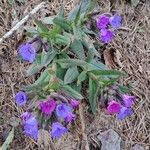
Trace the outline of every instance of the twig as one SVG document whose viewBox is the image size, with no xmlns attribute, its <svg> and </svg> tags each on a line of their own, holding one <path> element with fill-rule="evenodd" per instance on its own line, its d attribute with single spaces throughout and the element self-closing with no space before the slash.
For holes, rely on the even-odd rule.
<svg viewBox="0 0 150 150">
<path fill-rule="evenodd" d="M 0 39 L 0 45 L 2 43 L 4 39 L 8 38 L 16 31 L 27 21 L 28 21 L 29 18 L 33 16 L 31 15 L 34 15 L 37 11 L 43 7 L 45 7 L 43 6 L 47 3 L 45 2 L 41 2 L 40 4 L 35 7 L 32 11 L 21 20 L 9 31 L 1 38 Z"/>
<path fill-rule="evenodd" d="M 79 114 L 81 122 L 82 130 L 82 134 L 83 142 L 85 142 L 85 150 L 90 150 L 87 136 L 85 132 L 86 132 L 85 129 L 85 123 L 83 113 L 83 108 L 81 103 L 79 106 Z"/>
</svg>

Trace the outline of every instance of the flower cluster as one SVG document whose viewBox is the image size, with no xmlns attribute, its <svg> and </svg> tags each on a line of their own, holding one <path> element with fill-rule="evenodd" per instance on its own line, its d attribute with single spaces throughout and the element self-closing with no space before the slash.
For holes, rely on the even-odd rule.
<svg viewBox="0 0 150 150">
<path fill-rule="evenodd" d="M 121 103 L 114 100 L 110 101 L 108 104 L 107 110 L 109 114 L 117 114 L 117 118 L 120 120 L 122 120 L 126 118 L 127 116 L 131 116 L 133 113 L 132 108 L 131 108 L 135 100 L 135 97 L 134 96 L 124 95 L 123 94 L 122 99 L 123 101 L 121 105 Z"/>
<path fill-rule="evenodd" d="M 115 15 L 110 17 L 106 15 L 102 15 L 100 16 L 99 16 L 96 22 L 96 25 L 97 27 L 100 31 L 99 37 L 102 42 L 105 43 L 109 43 L 113 39 L 115 35 L 114 31 L 112 31 L 119 28 L 121 25 L 121 17 L 119 15 Z M 112 28 L 114 30 L 112 30 L 110 29 L 110 25 Z"/>
<path fill-rule="evenodd" d="M 38 104 L 38 113 L 36 114 L 41 114 L 43 120 L 47 120 L 46 124 L 50 124 L 51 121 L 51 127 L 50 136 L 54 139 L 60 138 L 62 136 L 66 133 L 68 132 L 67 125 L 69 123 L 70 123 L 76 119 L 76 115 L 74 112 L 79 106 L 79 101 L 78 101 L 74 99 L 69 99 L 68 102 L 57 101 L 56 99 L 49 97 L 45 100 L 41 100 Z M 21 115 L 21 117 L 23 126 L 25 135 L 26 135 L 35 139 L 36 140 L 38 139 L 39 123 L 40 120 L 36 118 L 40 118 L 37 116 L 31 114 L 33 113 L 27 112 L 26 112 Z M 27 95 L 26 93 L 21 91 L 16 94 L 16 103 L 20 106 L 25 105 L 26 101 L 26 98 L 23 96 Z M 50 120 L 51 119 L 50 123 L 48 120 Z"/>
</svg>

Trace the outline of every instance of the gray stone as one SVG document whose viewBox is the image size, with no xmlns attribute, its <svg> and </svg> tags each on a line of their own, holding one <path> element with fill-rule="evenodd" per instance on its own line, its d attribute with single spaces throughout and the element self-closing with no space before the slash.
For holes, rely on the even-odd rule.
<svg viewBox="0 0 150 150">
<path fill-rule="evenodd" d="M 130 149 L 131 150 L 145 150 L 143 147 L 137 144 Z"/>
<path fill-rule="evenodd" d="M 98 138 L 102 144 L 101 149 L 102 150 L 121 150 L 121 139 L 117 132 L 113 131 L 115 130 L 110 129 L 106 131 L 101 133 L 101 134 L 98 135 Z"/>
</svg>

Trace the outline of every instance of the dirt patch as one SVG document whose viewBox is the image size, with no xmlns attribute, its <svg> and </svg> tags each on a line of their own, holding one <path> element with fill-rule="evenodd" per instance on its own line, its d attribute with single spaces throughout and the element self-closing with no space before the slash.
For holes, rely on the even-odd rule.
<svg viewBox="0 0 150 150">
<path fill-rule="evenodd" d="M 92 150 L 100 149 L 100 143 L 97 139 L 98 133 L 111 128 L 119 133 L 124 141 L 123 144 L 124 150 L 128 150 L 132 145 L 137 144 L 143 145 L 149 147 L 150 145 L 150 116 L 149 118 L 150 110 L 150 86 L 150 44 L 150 1 L 148 0 L 140 3 L 137 8 L 132 7 L 129 3 L 116 1 L 112 4 L 108 1 L 100 0 L 101 12 L 118 12 L 123 17 L 123 26 L 117 33 L 115 40 L 111 43 L 107 45 L 106 49 L 113 49 L 115 55 L 113 57 L 113 65 L 109 65 L 115 69 L 121 70 L 127 73 L 127 76 L 119 81 L 125 85 L 130 84 L 133 88 L 133 94 L 137 97 L 135 106 L 134 107 L 134 115 L 121 122 L 110 116 L 106 116 L 101 110 L 95 118 L 89 113 L 89 107 L 84 103 L 84 113 L 86 125 L 86 132 L 91 149 Z M 18 108 L 13 101 L 14 93 L 19 89 L 20 85 L 32 83 L 34 81 L 34 77 L 28 79 L 24 76 L 23 72 L 27 65 L 28 64 L 22 64 L 17 61 L 17 47 L 24 39 L 24 33 L 23 29 L 19 29 L 13 36 L 0 45 L 0 117 L 0 145 L 3 143 L 8 134 L 11 129 L 11 123 L 10 119 L 14 117 L 18 118 L 22 112 L 26 111 L 26 108 Z M 21 3 L 15 3 L 14 5 L 10 5 L 5 1 L 0 1 L 0 36 L 1 36 L 12 28 L 15 23 L 26 15 L 33 7 L 41 1 L 39 0 L 32 0 Z M 62 139 L 55 142 L 56 148 L 62 150 L 74 150 L 81 149 L 80 144 L 80 130 L 78 129 L 80 126 L 80 122 L 76 122 L 73 131 Z M 16 131 L 14 140 L 12 144 L 12 149 L 18 149 L 22 150 L 27 149 L 37 149 L 37 143 L 30 139 L 23 136 L 21 126 Z M 35 17 L 39 18 L 45 16 L 53 15 L 57 13 L 60 7 L 59 0 L 56 0 L 47 6 L 47 10 L 39 11 Z M 73 6 L 73 0 L 66 0 L 64 3 L 66 10 L 70 10 Z M 33 20 L 29 20 L 25 25 L 33 25 Z"/>
</svg>

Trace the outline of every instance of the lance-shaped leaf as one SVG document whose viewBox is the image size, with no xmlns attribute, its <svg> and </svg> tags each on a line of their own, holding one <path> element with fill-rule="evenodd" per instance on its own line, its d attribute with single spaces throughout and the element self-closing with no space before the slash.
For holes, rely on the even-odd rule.
<svg viewBox="0 0 150 150">
<path fill-rule="evenodd" d="M 53 23 L 53 19 L 57 16 L 52 16 L 48 17 L 45 17 L 42 19 L 41 20 L 43 24 L 45 24 L 52 25 Z"/>
<path fill-rule="evenodd" d="M 80 93 L 69 86 L 67 85 L 62 85 L 62 89 L 64 90 L 70 95 L 76 99 L 80 99 L 79 100 L 83 99 L 83 97 Z"/>
<path fill-rule="evenodd" d="M 55 57 L 57 53 L 57 52 L 53 50 L 51 51 L 46 52 L 44 51 L 42 52 L 41 65 L 46 67 L 46 66 L 50 64 Z"/>
<path fill-rule="evenodd" d="M 55 17 L 53 20 L 54 23 L 59 26 L 63 29 L 67 31 L 69 31 L 73 28 L 71 28 L 71 23 L 64 18 L 59 17 Z"/>
<path fill-rule="evenodd" d="M 55 43 L 61 45 L 70 45 L 71 40 L 70 39 L 68 35 L 67 37 L 67 33 L 65 36 L 58 34 L 55 36 Z"/>
<path fill-rule="evenodd" d="M 79 74 L 77 82 L 77 85 L 81 84 L 81 82 L 85 81 L 87 76 L 87 71 L 83 71 Z"/>
<path fill-rule="evenodd" d="M 40 30 L 38 31 L 43 32 L 49 32 L 49 30 L 46 26 L 46 25 L 43 24 L 42 21 L 38 20 L 35 20 L 35 22 Z"/>
<path fill-rule="evenodd" d="M 93 71 L 89 71 L 96 75 L 101 76 L 103 76 L 115 78 L 122 76 L 120 75 L 125 75 L 121 72 L 116 70 L 91 70 Z"/>
<path fill-rule="evenodd" d="M 74 52 L 79 59 L 85 60 L 85 54 L 83 46 L 80 40 L 79 40 L 75 38 L 71 44 L 71 48 L 72 52 Z"/>
<path fill-rule="evenodd" d="M 77 67 L 72 67 L 68 69 L 65 75 L 64 80 L 64 84 L 68 84 L 74 82 L 77 78 L 79 74 Z"/>
<path fill-rule="evenodd" d="M 93 114 L 95 114 L 97 110 L 97 106 L 98 108 L 97 104 L 99 91 L 100 87 L 99 86 L 95 81 L 90 78 L 89 79 L 89 101 Z"/>
<path fill-rule="evenodd" d="M 72 67 L 79 66 L 82 68 L 87 69 L 88 65 L 85 61 L 78 59 L 60 59 L 55 61 L 57 62 L 55 63 L 59 63 L 62 68 L 68 68 Z"/>
</svg>

